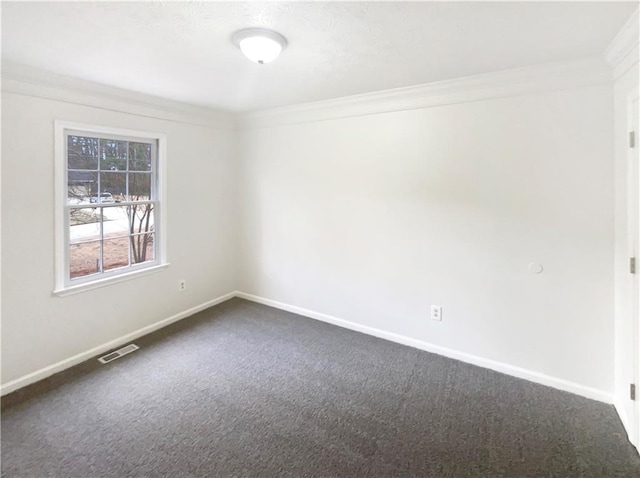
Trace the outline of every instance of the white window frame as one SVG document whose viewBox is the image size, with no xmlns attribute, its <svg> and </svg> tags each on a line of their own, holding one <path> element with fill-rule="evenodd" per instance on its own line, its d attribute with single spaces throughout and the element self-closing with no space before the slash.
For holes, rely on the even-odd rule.
<svg viewBox="0 0 640 478">
<path fill-rule="evenodd" d="M 158 133 L 107 127 L 56 120 L 54 124 L 55 134 L 55 172 L 55 202 L 55 280 L 53 294 L 59 296 L 65 296 L 129 280 L 166 269 L 169 265 L 167 260 L 166 211 L 166 135 Z M 68 186 L 67 173 L 67 136 L 67 134 L 94 134 L 104 138 L 134 141 L 138 139 L 156 142 L 157 149 L 154 181 L 152 178 L 152 188 L 155 187 L 154 226 L 154 243 L 155 253 L 154 260 L 123 268 L 71 280 L 69 269 L 69 207 L 67 203 Z"/>
</svg>

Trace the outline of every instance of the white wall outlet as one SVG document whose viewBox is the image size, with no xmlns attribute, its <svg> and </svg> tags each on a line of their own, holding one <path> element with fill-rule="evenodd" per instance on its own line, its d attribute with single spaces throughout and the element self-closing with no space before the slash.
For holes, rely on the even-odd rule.
<svg viewBox="0 0 640 478">
<path fill-rule="evenodd" d="M 179 291 L 183 291 L 186 290 L 186 281 L 187 280 L 183 279 L 179 281 Z"/>
<path fill-rule="evenodd" d="M 442 321 L 442 306 L 435 305 L 431 305 L 431 319 L 434 320 L 438 321 Z"/>
</svg>

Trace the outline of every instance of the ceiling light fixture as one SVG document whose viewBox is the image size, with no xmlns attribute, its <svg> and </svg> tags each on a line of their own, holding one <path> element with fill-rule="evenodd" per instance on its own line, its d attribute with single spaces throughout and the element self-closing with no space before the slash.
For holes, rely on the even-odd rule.
<svg viewBox="0 0 640 478">
<path fill-rule="evenodd" d="M 277 58 L 281 52 L 287 45 L 286 39 L 279 33 L 269 30 L 261 28 L 251 28 L 238 31 L 233 38 L 233 42 L 238 46 L 246 57 L 252 61 L 261 64 L 269 63 Z"/>
</svg>

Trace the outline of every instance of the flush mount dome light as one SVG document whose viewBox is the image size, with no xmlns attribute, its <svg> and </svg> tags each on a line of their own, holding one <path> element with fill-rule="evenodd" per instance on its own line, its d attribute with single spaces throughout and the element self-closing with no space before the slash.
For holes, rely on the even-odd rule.
<svg viewBox="0 0 640 478">
<path fill-rule="evenodd" d="M 287 45 L 286 39 L 280 34 L 270 30 L 259 28 L 251 28 L 238 31 L 233 38 L 233 42 L 240 48 L 244 55 L 252 61 L 261 64 L 269 63 L 278 57 L 280 53 Z"/>
</svg>

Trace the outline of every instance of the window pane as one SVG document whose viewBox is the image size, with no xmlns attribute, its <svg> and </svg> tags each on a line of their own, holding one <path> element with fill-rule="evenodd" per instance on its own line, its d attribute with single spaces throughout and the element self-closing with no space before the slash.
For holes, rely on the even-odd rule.
<svg viewBox="0 0 640 478">
<path fill-rule="evenodd" d="M 100 172 L 100 185 L 102 194 L 100 199 L 102 203 L 112 203 L 118 200 L 122 200 L 126 192 L 126 172 Z"/>
<path fill-rule="evenodd" d="M 69 237 L 71 243 L 94 240 L 99 239 L 101 230 L 101 208 L 73 208 L 69 210 L 69 226 L 70 232 Z"/>
<path fill-rule="evenodd" d="M 69 260 L 70 278 L 73 279 L 84 276 L 97 273 L 100 271 L 99 263 L 100 259 L 100 242 L 98 241 L 79 244 L 71 244 L 70 247 Z"/>
<path fill-rule="evenodd" d="M 75 204 L 90 203 L 90 197 L 96 194 L 98 182 L 98 173 L 89 171 L 68 171 L 68 204 Z"/>
<path fill-rule="evenodd" d="M 146 200 L 150 200 L 151 188 L 151 174 L 147 173 L 129 173 L 129 201 Z"/>
<path fill-rule="evenodd" d="M 152 162 L 151 155 L 152 149 L 151 144 L 143 143 L 129 142 L 129 171 L 151 171 L 151 166 Z"/>
<path fill-rule="evenodd" d="M 154 260 L 154 243 L 155 235 L 151 232 L 146 234 L 142 234 L 131 236 L 131 263 L 140 263 Z"/>
<path fill-rule="evenodd" d="M 68 256 L 64 259 L 69 266 L 67 273 L 74 283 L 90 282 L 101 277 L 106 272 L 114 276 L 129 271 L 133 265 L 138 264 L 143 268 L 155 262 L 155 233 L 155 196 L 161 187 L 157 184 L 158 140 L 149 140 L 143 137 L 130 141 L 116 135 L 89 132 L 65 131 L 66 154 L 63 160 L 66 164 L 67 202 L 65 207 L 69 223 L 63 239 L 68 239 Z"/>
<path fill-rule="evenodd" d="M 104 240 L 103 251 L 103 267 L 105 271 L 117 268 L 129 266 L 129 237 L 122 237 L 115 239 L 108 239 Z"/>
<path fill-rule="evenodd" d="M 101 139 L 100 162 L 100 170 L 105 171 L 126 171 L 128 147 L 127 149 L 127 141 L 120 141 L 105 139 Z"/>
<path fill-rule="evenodd" d="M 112 207 L 103 207 L 103 222 L 104 238 L 111 238 L 119 236 L 128 235 L 130 226 L 129 217 L 129 206 L 112 206 Z"/>
<path fill-rule="evenodd" d="M 154 204 L 138 204 L 130 206 L 129 214 L 130 228 L 132 233 L 139 233 L 154 232 Z"/>
<path fill-rule="evenodd" d="M 67 137 L 68 154 L 67 158 L 68 162 L 68 169 L 89 169 L 98 170 L 99 145 L 99 141 L 97 138 L 93 138 L 81 136 L 75 136 L 71 135 Z"/>
</svg>

